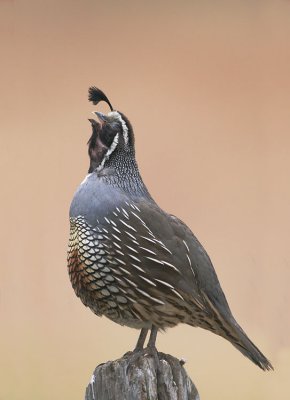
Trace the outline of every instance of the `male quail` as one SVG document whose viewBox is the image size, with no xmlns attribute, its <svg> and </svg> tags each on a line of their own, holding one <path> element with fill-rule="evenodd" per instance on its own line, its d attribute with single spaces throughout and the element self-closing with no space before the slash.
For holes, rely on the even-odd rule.
<svg viewBox="0 0 290 400">
<path fill-rule="evenodd" d="M 75 193 L 70 209 L 70 234 L 68 256 L 68 269 L 72 285 L 78 297 L 98 316 L 104 315 L 116 323 L 141 330 L 136 349 L 142 349 L 148 330 L 151 329 L 149 345 L 154 348 L 157 331 L 183 323 L 206 329 L 225 338 L 247 357 L 264 370 L 273 369 L 272 365 L 246 335 L 233 317 L 209 257 L 204 249 L 192 232 L 180 219 L 163 211 L 152 198 L 141 178 L 135 156 L 133 128 L 127 118 L 120 112 L 114 110 L 105 94 L 93 86 L 89 90 L 89 99 L 95 105 L 104 100 L 112 110 L 106 115 L 95 111 L 100 123 L 91 118 L 92 134 L 88 142 L 90 162 L 88 174 Z"/>
</svg>

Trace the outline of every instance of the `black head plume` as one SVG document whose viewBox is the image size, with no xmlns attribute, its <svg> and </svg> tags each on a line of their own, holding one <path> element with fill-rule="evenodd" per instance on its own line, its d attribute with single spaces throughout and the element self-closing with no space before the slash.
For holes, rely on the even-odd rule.
<svg viewBox="0 0 290 400">
<path fill-rule="evenodd" d="M 110 102 L 105 94 L 99 89 L 94 86 L 91 86 L 89 89 L 89 94 L 88 99 L 95 105 L 96 105 L 101 101 L 103 101 L 107 103 L 112 111 L 113 111 L 113 108 Z"/>
</svg>

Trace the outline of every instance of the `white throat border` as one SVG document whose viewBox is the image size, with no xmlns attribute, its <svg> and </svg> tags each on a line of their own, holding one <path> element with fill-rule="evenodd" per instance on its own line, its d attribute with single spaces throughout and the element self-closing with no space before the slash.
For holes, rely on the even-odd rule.
<svg viewBox="0 0 290 400">
<path fill-rule="evenodd" d="M 102 170 L 106 161 L 107 161 L 112 153 L 113 153 L 117 146 L 119 141 L 119 134 L 118 132 L 115 136 L 111 145 L 104 156 L 101 163 L 96 169 L 98 171 Z"/>
</svg>

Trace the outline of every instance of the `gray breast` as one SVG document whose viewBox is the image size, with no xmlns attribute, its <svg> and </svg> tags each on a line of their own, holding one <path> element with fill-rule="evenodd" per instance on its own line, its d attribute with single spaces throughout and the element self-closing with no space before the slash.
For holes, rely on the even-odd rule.
<svg viewBox="0 0 290 400">
<path fill-rule="evenodd" d="M 128 199 L 124 192 L 117 188 L 104 183 L 100 177 L 99 178 L 96 172 L 88 175 L 78 188 L 73 198 L 70 209 L 70 217 L 75 218 L 79 216 L 83 216 L 87 222 L 93 227 L 97 225 L 97 221 L 113 211 L 117 205 L 125 203 Z"/>
</svg>

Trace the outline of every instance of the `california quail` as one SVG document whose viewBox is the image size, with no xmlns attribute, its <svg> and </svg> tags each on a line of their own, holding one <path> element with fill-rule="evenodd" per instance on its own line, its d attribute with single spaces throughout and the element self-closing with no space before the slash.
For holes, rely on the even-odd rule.
<svg viewBox="0 0 290 400">
<path fill-rule="evenodd" d="M 111 111 L 106 115 L 96 111 L 99 122 L 91 118 L 92 134 L 88 143 L 88 151 L 90 162 L 88 174 L 75 193 L 70 209 L 70 234 L 68 256 L 68 268 L 71 282 L 77 296 L 98 316 L 104 315 L 116 323 L 141 330 L 136 349 L 142 348 L 149 328 L 151 330 L 149 345 L 154 347 L 157 331 L 183 323 L 206 329 L 225 338 L 247 357 L 264 370 L 273 369 L 272 365 L 246 335 L 233 317 L 209 257 L 204 249 L 188 227 L 176 217 L 165 212 L 158 206 L 149 193 L 140 175 L 135 157 L 134 138 L 133 129 L 129 121 L 121 112 L 115 111 L 105 94 L 94 86 L 89 91 L 89 99 L 95 105 L 104 100 L 110 107 Z"/>
</svg>

